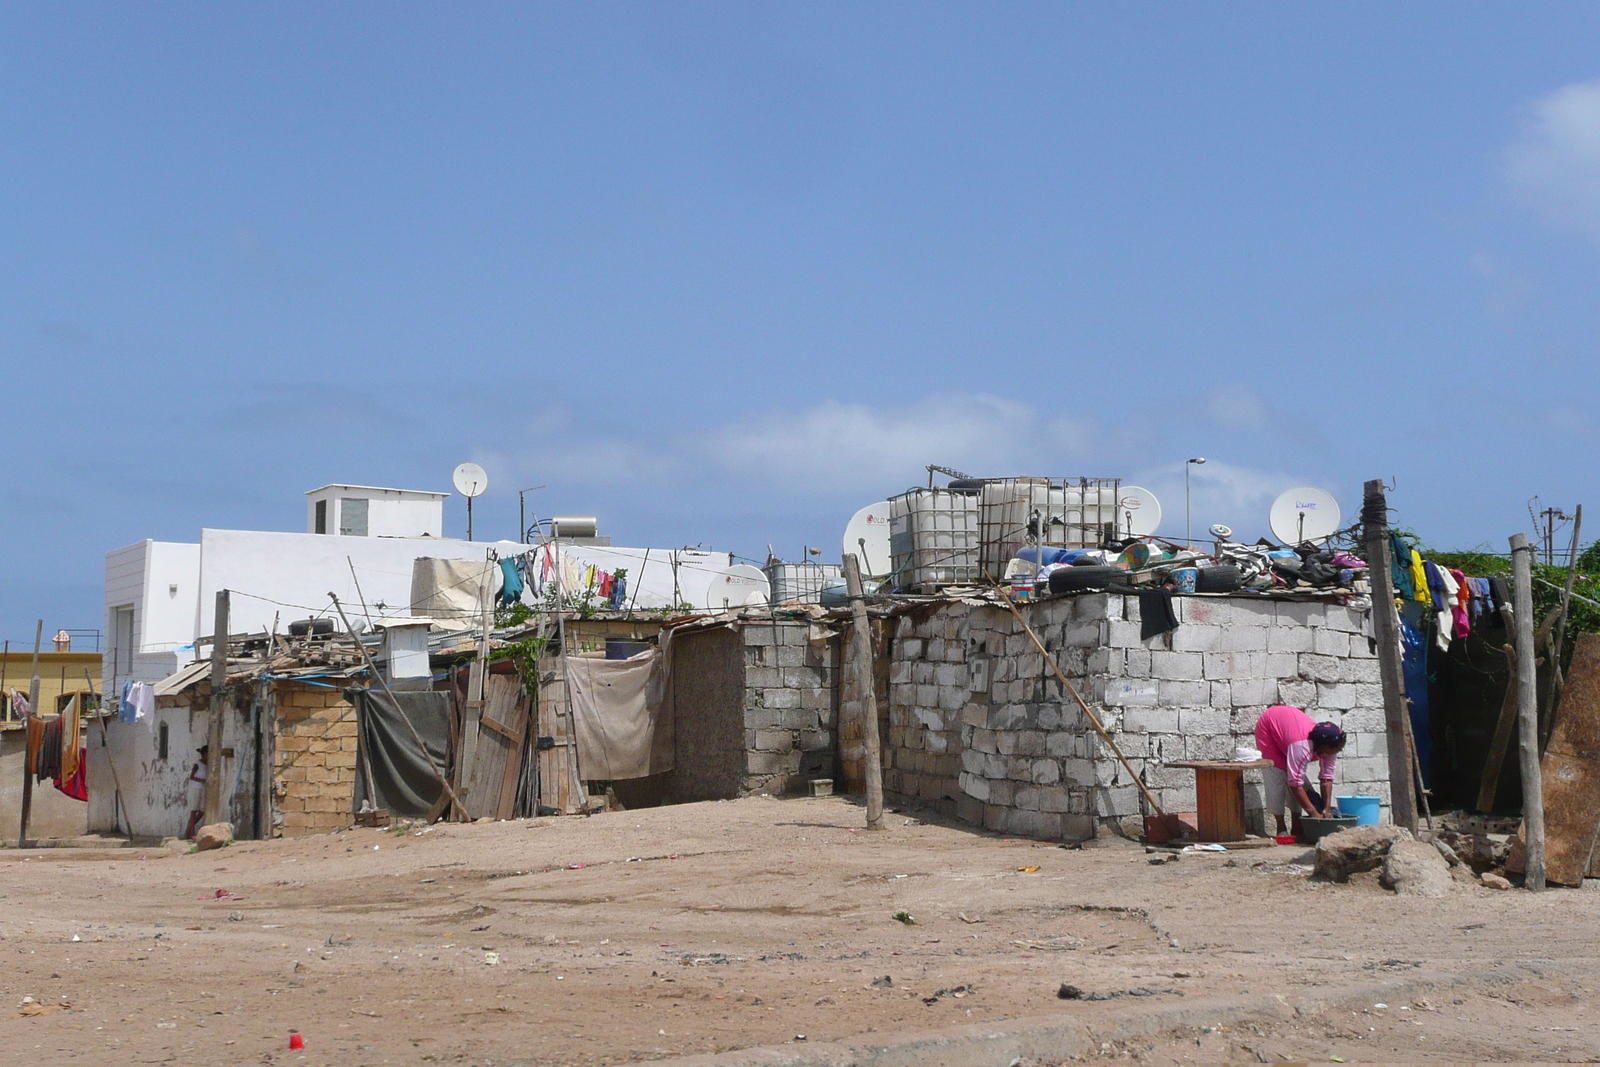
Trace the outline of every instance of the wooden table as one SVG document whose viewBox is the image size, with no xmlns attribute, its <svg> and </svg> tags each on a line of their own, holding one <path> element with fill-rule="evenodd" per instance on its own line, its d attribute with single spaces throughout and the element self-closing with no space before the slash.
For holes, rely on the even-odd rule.
<svg viewBox="0 0 1600 1067">
<path fill-rule="evenodd" d="M 1205 842 L 1238 842 L 1247 837 L 1244 819 L 1243 774 L 1246 769 L 1272 766 L 1271 760 L 1262 759 L 1254 761 L 1176 761 L 1165 765 L 1169 767 L 1194 769 L 1196 776 L 1198 838 Z"/>
</svg>

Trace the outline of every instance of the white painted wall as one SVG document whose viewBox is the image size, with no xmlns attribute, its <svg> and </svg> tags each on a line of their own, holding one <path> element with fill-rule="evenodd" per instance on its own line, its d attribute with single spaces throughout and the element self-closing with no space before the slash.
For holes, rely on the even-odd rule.
<svg viewBox="0 0 1600 1067">
<path fill-rule="evenodd" d="M 105 611 L 106 654 L 103 658 L 102 690 L 110 695 L 120 693 L 121 682 L 130 678 L 151 681 L 165 677 L 168 672 L 151 675 L 167 663 L 188 661 L 186 650 L 194 640 L 199 582 L 200 545 L 146 540 L 106 554 Z M 134 614 L 131 650 L 117 646 L 116 610 L 132 606 Z"/>
<path fill-rule="evenodd" d="M 368 503 L 368 537 L 441 537 L 443 525 L 443 499 L 449 494 L 361 486 L 331 485 L 308 492 L 306 533 L 315 533 L 316 507 L 318 501 L 327 501 L 327 535 L 337 535 L 340 529 L 342 501 L 346 499 L 366 499 Z"/>
</svg>

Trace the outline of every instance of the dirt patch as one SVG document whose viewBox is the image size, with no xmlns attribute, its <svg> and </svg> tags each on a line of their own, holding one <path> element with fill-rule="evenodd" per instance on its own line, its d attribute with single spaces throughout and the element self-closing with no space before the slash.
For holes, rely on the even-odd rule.
<svg viewBox="0 0 1600 1067">
<path fill-rule="evenodd" d="M 1130 844 L 1072 850 L 897 817 L 879 834 L 859 830 L 860 811 L 846 799 L 749 799 L 596 816 L 433 828 L 403 836 L 373 829 L 276 842 L 243 842 L 209 853 L 114 863 L 56 861 L 57 853 L 0 865 L 0 953 L 9 963 L 0 974 L 0 1041 L 42 1062 L 285 1062 L 291 1028 L 304 1035 L 306 1063 L 611 1064 L 749 1047 L 1044 1016 L 1104 1026 L 1126 1013 L 1225 1002 L 1313 1003 L 1319 991 L 1401 979 L 1446 983 L 1540 956 L 1500 986 L 1476 979 L 1411 1022 L 1391 1013 L 1356 1022 L 1317 1014 L 1207 1033 L 1107 1040 L 1106 1054 L 1193 1060 L 1269 1045 L 1301 1058 L 1345 1040 L 1354 1056 L 1426 1033 L 1410 1056 L 1494 1059 L 1549 1048 L 1583 1059 L 1583 1034 L 1543 1027 L 1571 1026 L 1594 979 L 1600 893 L 1506 893 L 1467 886 L 1443 901 L 1311 881 L 1294 862 L 1305 851 L 1193 856 L 1155 868 Z M 70 1008 L 16 1018 L 25 997 Z M 1063 983 L 1081 990 L 1084 1000 L 1058 999 Z"/>
</svg>

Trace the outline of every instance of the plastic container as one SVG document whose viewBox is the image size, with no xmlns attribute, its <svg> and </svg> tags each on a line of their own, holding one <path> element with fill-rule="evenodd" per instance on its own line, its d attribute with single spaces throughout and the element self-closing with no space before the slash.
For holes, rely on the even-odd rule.
<svg viewBox="0 0 1600 1067">
<path fill-rule="evenodd" d="M 1170 574 L 1175 584 L 1175 591 L 1181 593 L 1195 593 L 1198 576 L 1198 569 L 1191 567 L 1175 568 Z"/>
<path fill-rule="evenodd" d="M 929 590 L 952 584 L 976 584 L 980 579 L 978 565 L 978 528 L 979 498 L 976 492 L 930 488 L 912 490 L 890 499 L 890 545 L 893 588 Z"/>
<path fill-rule="evenodd" d="M 841 577 L 841 565 L 809 562 L 794 563 L 770 562 L 763 570 L 771 584 L 773 605 L 796 600 L 802 603 L 820 603 L 823 590 L 829 580 Z"/>
<path fill-rule="evenodd" d="M 1339 815 L 1354 817 L 1357 825 L 1378 825 L 1380 816 L 1381 798 L 1376 796 L 1358 795 L 1336 796 L 1335 801 Z"/>
<path fill-rule="evenodd" d="M 1357 825 L 1357 817 L 1341 815 L 1329 818 L 1301 817 L 1301 828 L 1300 841 L 1305 844 L 1314 845 L 1322 838 L 1338 831 Z"/>
<path fill-rule="evenodd" d="M 979 496 L 979 560 L 983 573 L 999 579 L 1007 563 L 1025 546 L 1037 545 L 1076 548 L 1094 548 L 1116 534 L 1120 511 L 1118 503 L 1120 481 L 1113 479 L 1056 479 L 1026 477 L 985 481 Z"/>
</svg>

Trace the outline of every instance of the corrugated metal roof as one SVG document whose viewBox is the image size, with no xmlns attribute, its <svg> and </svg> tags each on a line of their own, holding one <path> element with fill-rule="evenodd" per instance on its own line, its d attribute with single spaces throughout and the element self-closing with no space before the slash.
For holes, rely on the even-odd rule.
<svg viewBox="0 0 1600 1067">
<path fill-rule="evenodd" d="M 156 697 L 175 695 L 201 679 L 211 670 L 211 663 L 207 660 L 200 660 L 188 665 L 153 685 L 153 692 Z"/>
</svg>

